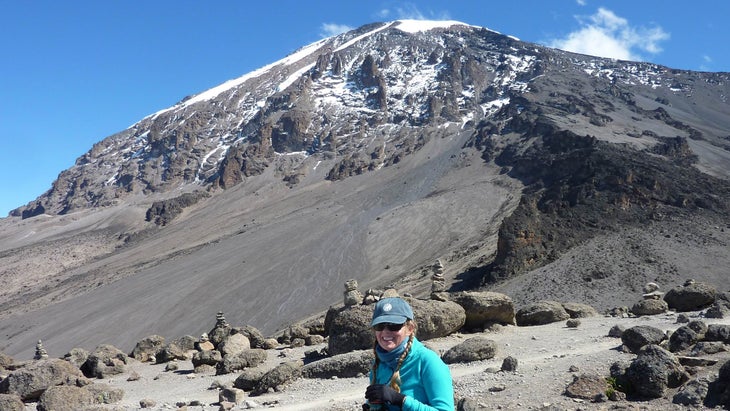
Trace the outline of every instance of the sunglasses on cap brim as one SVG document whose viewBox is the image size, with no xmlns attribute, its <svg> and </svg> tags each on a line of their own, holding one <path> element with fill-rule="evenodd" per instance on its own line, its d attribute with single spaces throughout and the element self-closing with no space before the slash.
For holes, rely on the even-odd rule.
<svg viewBox="0 0 730 411">
<path fill-rule="evenodd" d="M 373 328 L 377 331 L 382 331 L 386 329 L 390 331 L 396 332 L 401 330 L 405 323 L 400 324 L 392 323 L 380 323 L 373 326 Z"/>
</svg>

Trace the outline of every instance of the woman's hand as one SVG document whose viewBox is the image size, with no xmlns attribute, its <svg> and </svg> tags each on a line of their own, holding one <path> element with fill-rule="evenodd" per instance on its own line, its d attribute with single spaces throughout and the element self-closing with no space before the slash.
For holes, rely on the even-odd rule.
<svg viewBox="0 0 730 411">
<path fill-rule="evenodd" d="M 368 401 L 372 403 L 385 403 L 398 406 L 402 406 L 405 396 L 386 385 L 382 384 L 375 384 L 367 387 L 365 396 Z"/>
</svg>

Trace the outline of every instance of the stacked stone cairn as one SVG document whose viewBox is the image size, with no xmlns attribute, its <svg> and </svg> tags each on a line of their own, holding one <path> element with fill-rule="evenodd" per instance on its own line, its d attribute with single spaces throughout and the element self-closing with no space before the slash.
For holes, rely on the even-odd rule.
<svg viewBox="0 0 730 411">
<path fill-rule="evenodd" d="M 445 279 L 443 274 L 444 270 L 443 264 L 440 260 L 436 260 L 436 262 L 431 266 L 432 274 L 431 292 L 430 297 L 431 299 L 439 301 L 447 301 L 448 297 L 446 291 L 446 284 Z"/>
<path fill-rule="evenodd" d="M 363 296 L 358 289 L 358 282 L 353 279 L 348 279 L 344 285 L 345 289 L 344 296 L 344 306 L 348 307 L 361 304 L 363 301 Z"/>
<path fill-rule="evenodd" d="M 633 305 L 631 309 L 631 313 L 637 316 L 650 315 L 655 315 L 667 312 L 669 308 L 667 302 L 663 300 L 664 293 L 659 290 L 659 286 L 653 282 L 648 282 L 643 288 L 642 300 Z"/>
<path fill-rule="evenodd" d="M 34 359 L 37 360 L 47 359 L 49 358 L 47 353 L 43 346 L 42 341 L 38 340 L 35 348 L 35 352 Z"/>
</svg>

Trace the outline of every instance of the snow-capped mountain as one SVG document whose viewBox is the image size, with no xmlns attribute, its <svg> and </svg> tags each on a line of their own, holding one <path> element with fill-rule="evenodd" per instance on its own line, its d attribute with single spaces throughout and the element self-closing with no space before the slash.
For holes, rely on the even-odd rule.
<svg viewBox="0 0 730 411">
<path fill-rule="evenodd" d="M 59 325 L 21 331 L 9 345 L 18 348 L 44 331 L 66 342 L 81 332 L 89 344 L 104 335 L 125 344 L 153 331 L 184 334 L 190 321 L 204 329 L 208 318 L 222 308 L 232 321 L 250 322 L 266 331 L 321 309 L 339 299 L 344 280 L 355 277 L 366 287 L 398 286 L 418 294 L 429 287 L 428 267 L 437 259 L 443 259 L 452 288 L 525 285 L 512 279 L 532 273 L 534 280 L 514 297 L 520 301 L 570 292 L 570 274 L 551 285 L 542 271 L 553 264 L 552 278 L 577 272 L 592 288 L 580 294 L 595 305 L 607 304 L 604 283 L 633 288 L 658 277 L 674 280 L 686 273 L 664 253 L 619 269 L 605 267 L 612 257 L 582 251 L 559 269 L 553 265 L 593 240 L 639 228 L 642 234 L 675 229 L 671 222 L 692 220 L 698 227 L 716 227 L 727 215 L 730 196 L 730 74 L 682 71 L 647 63 L 621 61 L 569 53 L 529 43 L 487 29 L 451 21 L 398 21 L 368 25 L 347 33 L 315 42 L 276 62 L 178 102 L 97 143 L 58 178 L 48 192 L 11 214 L 24 219 L 2 237 L 3 276 L 10 278 L 1 310 L 11 311 L 26 303 L 45 309 L 0 323 L 9 333 L 34 316 L 52 315 Z M 128 337 L 76 324 L 53 307 L 59 300 L 74 316 L 92 312 L 131 323 Z M 25 291 L 22 273 L 33 273 L 49 282 Z M 74 255 L 56 265 L 28 260 L 54 254 Z M 180 298 L 199 308 L 194 314 L 180 304 Z M 711 268 L 708 275 L 720 275 L 720 269 Z"/>
</svg>

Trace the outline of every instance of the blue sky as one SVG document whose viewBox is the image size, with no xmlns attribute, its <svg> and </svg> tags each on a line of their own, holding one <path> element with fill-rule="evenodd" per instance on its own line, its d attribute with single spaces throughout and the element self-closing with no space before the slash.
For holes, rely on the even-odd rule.
<svg viewBox="0 0 730 411">
<path fill-rule="evenodd" d="M 137 122 L 145 116 L 175 104 L 185 96 L 198 93 L 277 60 L 303 46 L 339 32 L 373 22 L 403 19 L 455 20 L 492 29 L 528 41 L 588 54 L 653 62 L 674 68 L 707 71 L 730 71 L 730 24 L 730 2 L 722 0 L 668 1 L 664 0 L 612 1 L 577 0 L 469 1 L 333 1 L 153 0 L 85 0 L 0 0 L 0 172 L 0 217 L 46 192 L 61 171 L 68 168 L 96 142 Z"/>
</svg>

